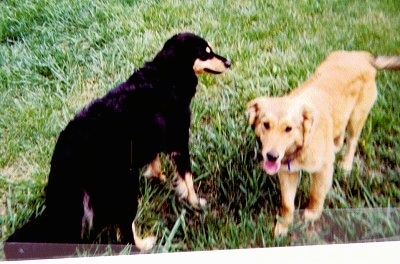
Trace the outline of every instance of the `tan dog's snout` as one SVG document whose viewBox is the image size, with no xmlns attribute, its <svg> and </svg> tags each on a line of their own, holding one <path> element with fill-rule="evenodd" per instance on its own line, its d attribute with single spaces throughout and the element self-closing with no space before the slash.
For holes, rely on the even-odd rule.
<svg viewBox="0 0 400 264">
<path fill-rule="evenodd" d="M 278 153 L 274 151 L 270 151 L 266 153 L 266 160 L 270 161 L 271 162 L 275 162 L 277 161 L 279 157 L 279 153 Z"/>
<path fill-rule="evenodd" d="M 282 156 L 279 152 L 272 150 L 268 151 L 267 150 L 265 154 L 263 154 L 263 164 L 262 166 L 264 170 L 267 174 L 272 175 L 276 174 L 279 170 L 281 166 L 281 162 L 283 155 L 282 153 Z"/>
</svg>

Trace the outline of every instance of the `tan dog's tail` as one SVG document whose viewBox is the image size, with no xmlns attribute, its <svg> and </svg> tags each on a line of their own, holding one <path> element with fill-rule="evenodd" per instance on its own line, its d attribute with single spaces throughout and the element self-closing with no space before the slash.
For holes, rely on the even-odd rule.
<svg viewBox="0 0 400 264">
<path fill-rule="evenodd" d="M 371 62 L 374 67 L 379 70 L 386 70 L 384 69 L 391 70 L 400 70 L 400 56 L 375 56 Z"/>
</svg>

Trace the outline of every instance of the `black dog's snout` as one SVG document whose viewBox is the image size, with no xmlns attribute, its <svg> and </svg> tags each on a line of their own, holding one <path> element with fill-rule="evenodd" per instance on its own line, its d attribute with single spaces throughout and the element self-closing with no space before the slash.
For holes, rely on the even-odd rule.
<svg viewBox="0 0 400 264">
<path fill-rule="evenodd" d="M 221 61 L 225 62 L 224 63 L 224 65 L 226 68 L 230 68 L 232 64 L 231 61 L 219 55 L 214 53 L 214 56 Z"/>
<path fill-rule="evenodd" d="M 268 161 L 274 162 L 279 158 L 279 154 L 278 154 L 274 152 L 268 152 L 266 155 Z"/>
</svg>

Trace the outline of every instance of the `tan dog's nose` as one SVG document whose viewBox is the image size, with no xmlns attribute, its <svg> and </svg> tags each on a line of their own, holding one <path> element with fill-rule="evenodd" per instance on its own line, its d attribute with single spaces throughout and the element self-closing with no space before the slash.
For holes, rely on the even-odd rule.
<svg viewBox="0 0 400 264">
<path fill-rule="evenodd" d="M 274 162 L 279 158 L 279 154 L 272 151 L 268 152 L 267 151 L 266 157 L 268 161 Z"/>
</svg>

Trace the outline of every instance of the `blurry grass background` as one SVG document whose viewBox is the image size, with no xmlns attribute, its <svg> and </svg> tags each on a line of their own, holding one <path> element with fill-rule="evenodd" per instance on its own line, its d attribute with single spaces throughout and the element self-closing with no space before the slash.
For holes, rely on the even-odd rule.
<svg viewBox="0 0 400 264">
<path fill-rule="evenodd" d="M 379 72 L 377 79 L 379 97 L 367 121 L 360 140 L 352 173 L 348 178 L 339 170 L 335 172 L 333 186 L 325 202 L 325 212 L 313 240 L 305 239 L 300 224 L 294 225 L 292 239 L 272 239 L 272 225 L 280 203 L 279 188 L 276 177 L 269 177 L 259 168 L 255 138 L 247 123 L 245 112 L 246 102 L 260 95 L 283 95 L 305 80 L 331 51 L 339 49 L 354 50 L 367 50 L 375 54 L 400 54 L 400 2 L 395 0 L 335 1 L 300 0 L 296 1 L 273 0 L 269 1 L 240 0 L 236 1 L 112 0 L 62 0 L 2 0 L 0 6 L 0 243 L 33 214 L 40 213 L 51 155 L 59 133 L 71 118 L 86 104 L 126 79 L 134 70 L 153 57 L 167 39 L 177 32 L 190 31 L 202 36 L 210 42 L 216 52 L 232 60 L 233 68 L 221 76 L 203 75 L 199 77 L 198 93 L 192 103 L 191 152 L 196 187 L 200 195 L 208 199 L 208 208 L 202 213 L 193 212 L 190 207 L 176 201 L 170 182 L 158 185 L 141 178 L 140 208 L 137 217 L 139 231 L 142 235 L 155 234 L 159 238 L 156 251 L 176 251 L 266 247 L 313 243 L 336 243 L 396 239 L 400 234 L 400 155 L 400 112 L 398 108 L 400 101 L 400 72 Z M 297 208 L 302 209 L 307 204 L 309 177 L 304 173 L 296 199 Z M 167 175 L 172 175 L 172 167 L 164 162 Z"/>
</svg>

